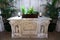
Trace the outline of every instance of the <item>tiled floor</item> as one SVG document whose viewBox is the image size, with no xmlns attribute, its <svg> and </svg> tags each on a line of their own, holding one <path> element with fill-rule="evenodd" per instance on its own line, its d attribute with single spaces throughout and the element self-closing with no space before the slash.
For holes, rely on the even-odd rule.
<svg viewBox="0 0 60 40">
<path fill-rule="evenodd" d="M 49 36 L 47 39 L 43 38 L 45 39 L 33 38 L 16 38 L 18 39 L 14 38 L 16 39 L 11 38 L 11 33 L 9 32 L 0 32 L 0 40 L 60 40 L 60 31 L 59 33 L 57 32 L 50 32 L 49 33 L 48 32 Z"/>
</svg>

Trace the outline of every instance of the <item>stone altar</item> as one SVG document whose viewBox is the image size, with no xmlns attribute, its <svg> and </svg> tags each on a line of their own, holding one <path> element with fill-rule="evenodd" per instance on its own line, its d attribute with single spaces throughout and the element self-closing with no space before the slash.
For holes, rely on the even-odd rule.
<svg viewBox="0 0 60 40">
<path fill-rule="evenodd" d="M 51 19 L 47 17 L 43 17 L 33 18 L 24 18 L 16 16 L 17 17 L 12 17 L 6 20 L 10 20 L 10 22 L 9 22 L 11 26 L 12 32 L 12 38 L 22 38 L 20 37 L 25 38 L 48 38 L 48 26 L 50 22 L 49 20 L 51 20 Z"/>
</svg>

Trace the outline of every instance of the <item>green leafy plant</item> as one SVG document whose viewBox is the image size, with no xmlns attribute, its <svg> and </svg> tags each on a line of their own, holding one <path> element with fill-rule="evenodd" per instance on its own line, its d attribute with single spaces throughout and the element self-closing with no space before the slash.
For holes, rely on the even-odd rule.
<svg viewBox="0 0 60 40">
<path fill-rule="evenodd" d="M 52 1 L 51 5 L 50 3 L 47 3 L 47 7 L 46 5 L 47 9 L 46 13 L 50 16 L 48 17 L 52 18 L 52 20 L 55 19 L 59 18 L 58 17 L 58 10 L 56 6 L 56 4 L 58 0 L 52 0 Z"/>
<path fill-rule="evenodd" d="M 26 10 L 24 6 L 23 5 L 21 9 L 23 14 L 25 14 Z"/>
<path fill-rule="evenodd" d="M 38 14 L 38 11 L 36 11 L 32 8 L 34 7 L 29 7 L 31 8 L 27 9 L 24 7 L 22 7 L 22 13 L 25 14 Z"/>
<path fill-rule="evenodd" d="M 53 20 L 50 21 L 49 30 L 50 31 L 54 31 L 55 29 L 58 18 L 58 13 L 59 15 L 58 10 L 58 8 L 56 6 L 58 0 L 52 0 L 52 3 L 47 3 L 46 9 L 47 7 L 46 14 L 48 14 L 48 16 Z"/>
<path fill-rule="evenodd" d="M 5 26 L 5 28 L 7 31 L 11 31 L 11 28 L 9 23 L 8 22 L 10 21 L 6 20 L 10 17 L 11 17 L 12 13 L 16 11 L 17 10 L 12 8 L 14 7 L 12 3 L 13 3 L 13 0 L 0 0 L 0 3 L 1 15 L 3 17 L 3 21 Z"/>
<path fill-rule="evenodd" d="M 27 13 L 29 14 L 33 14 L 34 10 L 33 7 L 32 7 L 28 9 Z"/>
<path fill-rule="evenodd" d="M 23 15 L 21 16 L 24 18 L 37 18 L 38 16 L 38 11 L 36 11 L 32 8 L 34 7 L 30 7 L 29 9 L 25 9 L 23 6 L 22 11 Z"/>
<path fill-rule="evenodd" d="M 2 12 L 2 14 L 1 14 L 3 18 L 7 19 L 7 18 L 11 17 L 12 13 L 13 12 L 17 10 L 12 8 L 14 7 L 12 4 L 13 0 L 0 0 L 0 6 L 1 4 L 0 8 Z"/>
</svg>

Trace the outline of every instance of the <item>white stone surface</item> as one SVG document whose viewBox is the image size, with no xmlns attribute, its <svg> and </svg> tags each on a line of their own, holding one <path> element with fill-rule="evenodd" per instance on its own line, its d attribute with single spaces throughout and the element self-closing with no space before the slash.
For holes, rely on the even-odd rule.
<svg viewBox="0 0 60 40">
<path fill-rule="evenodd" d="M 6 20 L 16 20 L 23 19 L 27 19 L 25 18 L 22 18 L 22 16 L 19 17 L 17 16 L 13 17 L 11 17 Z M 44 19 L 49 20 L 53 20 L 51 18 L 42 16 L 43 17 L 39 17 L 38 15 L 38 19 L 42 19 L 46 20 Z M 28 19 L 30 19 L 28 20 L 32 19 L 34 18 L 26 18 Z M 37 19 L 36 17 L 35 19 Z"/>
<path fill-rule="evenodd" d="M 27 38 L 31 38 L 29 37 L 36 38 L 48 38 L 48 26 L 50 22 L 51 21 L 48 21 L 52 19 L 45 17 L 32 18 L 27 18 L 17 17 L 12 17 L 7 20 L 11 20 L 10 21 L 9 23 L 11 24 L 12 32 L 12 37 L 15 38 L 20 38 L 18 37 Z"/>
</svg>

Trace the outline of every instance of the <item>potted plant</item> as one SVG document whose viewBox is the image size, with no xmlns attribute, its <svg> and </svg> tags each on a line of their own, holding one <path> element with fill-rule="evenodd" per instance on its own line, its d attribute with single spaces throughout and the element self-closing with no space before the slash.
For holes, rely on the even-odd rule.
<svg viewBox="0 0 60 40">
<path fill-rule="evenodd" d="M 0 8 L 2 12 L 1 15 L 3 18 L 4 26 L 6 31 L 11 31 L 11 27 L 8 20 L 7 20 L 10 16 L 11 18 L 12 12 L 14 12 L 16 10 L 11 8 L 14 7 L 11 3 L 14 1 L 12 0 L 0 0 Z"/>
<path fill-rule="evenodd" d="M 23 12 L 22 17 L 23 18 L 38 18 L 38 12 L 36 10 L 35 12 L 32 6 L 31 9 L 30 7 L 27 11 L 25 8 L 22 8 L 22 14 Z"/>
<path fill-rule="evenodd" d="M 48 30 L 48 31 L 53 32 L 55 29 L 58 18 L 58 7 L 57 9 L 56 4 L 58 0 L 52 0 L 52 3 L 47 3 L 46 9 L 47 8 L 46 12 L 50 18 L 52 18 L 51 22 L 50 20 L 50 24 Z"/>
</svg>

